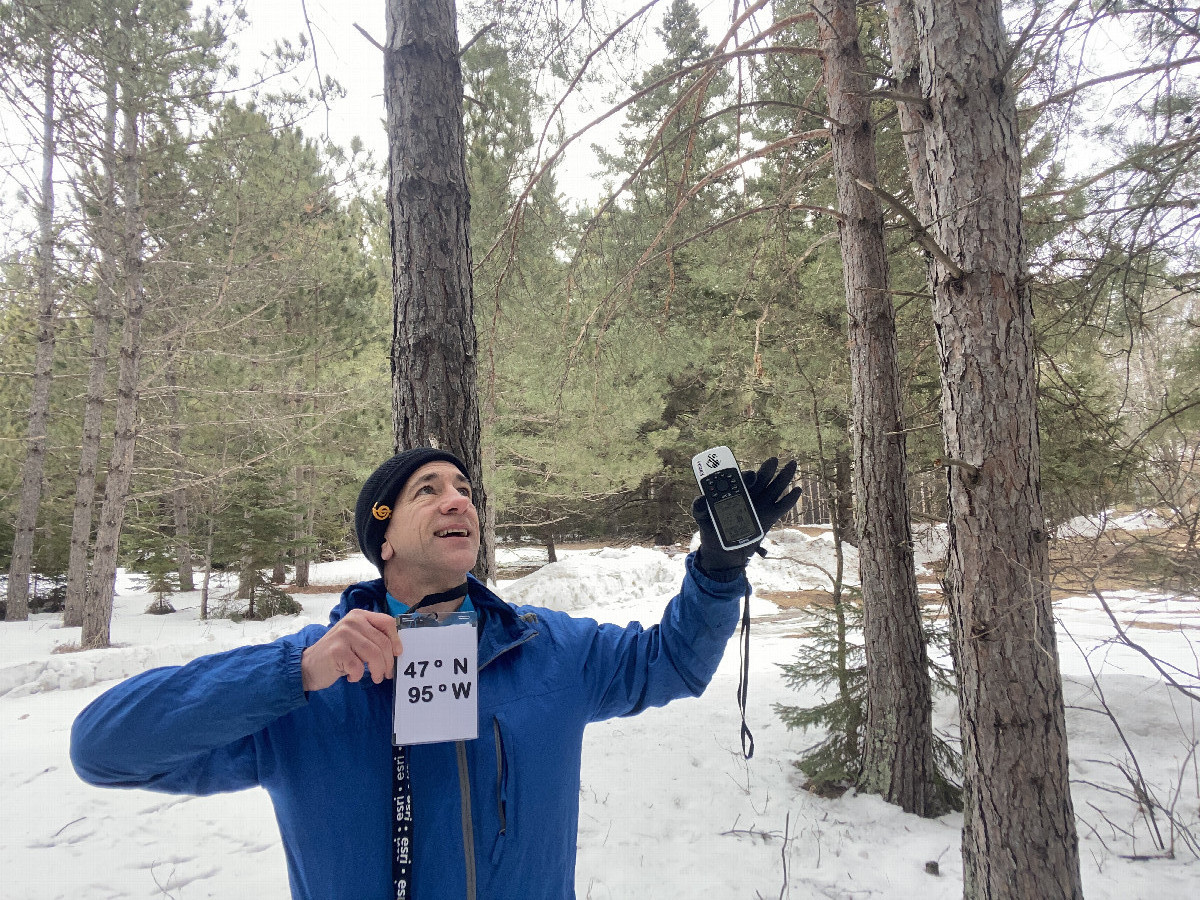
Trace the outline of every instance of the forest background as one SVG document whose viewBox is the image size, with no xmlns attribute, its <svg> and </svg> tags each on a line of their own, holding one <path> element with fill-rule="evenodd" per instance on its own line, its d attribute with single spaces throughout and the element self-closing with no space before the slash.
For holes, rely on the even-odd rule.
<svg viewBox="0 0 1200 900">
<path fill-rule="evenodd" d="M 220 2 L 201 9 L 176 0 L 0 4 L 7 185 L 17 185 L 0 260 L 0 482 L 7 619 L 62 608 L 85 648 L 106 647 L 117 566 L 146 573 L 157 611 L 169 612 L 171 592 L 201 589 L 201 613 L 263 618 L 299 608 L 281 584 L 302 590 L 313 561 L 354 550 L 350 511 L 361 480 L 400 438 L 400 364 L 470 371 L 461 405 L 483 425 L 479 451 L 488 548 L 493 536 L 544 542 L 550 561 L 560 540 L 683 540 L 692 530 L 690 456 L 711 444 L 736 447 L 745 465 L 773 455 L 797 458 L 807 490 L 800 523 L 830 523 L 835 544 L 860 547 L 867 691 L 854 665 L 839 559 L 826 642 L 797 663 L 788 676 L 836 685 L 834 704 L 793 712 L 789 725 L 827 725 L 826 757 L 808 757 L 813 780 L 853 783 L 917 813 L 934 816 L 953 802 L 954 760 L 930 742 L 923 614 L 912 569 L 912 518 L 950 522 L 945 585 L 963 714 L 964 859 L 1010 858 L 978 841 L 992 783 L 1006 792 L 985 754 L 1001 731 L 1046 847 L 1068 849 L 1034 884 L 1076 869 L 1064 747 L 1052 746 L 1044 760 L 1004 729 L 1036 725 L 1062 736 L 1050 588 L 1099 590 L 1116 578 L 1194 594 L 1200 580 L 1200 341 L 1197 340 L 1197 9 L 1172 2 L 967 3 L 949 18 L 935 4 L 734 2 L 725 20 L 684 0 L 599 9 L 595 4 L 463 3 L 454 19 L 453 4 L 388 6 L 409 27 L 450 31 L 450 71 L 462 67 L 474 319 L 452 329 L 467 358 L 441 358 L 432 332 L 403 359 L 400 309 L 408 275 L 393 260 L 439 269 L 463 247 L 401 239 L 446 160 L 420 159 L 441 125 L 415 129 L 393 119 L 415 92 L 412 70 L 400 72 L 390 111 L 392 183 L 354 138 L 344 147 L 300 129 L 332 111 L 341 87 L 322 71 L 303 3 L 295 37 L 244 68 L 233 41 L 248 26 L 241 4 Z M 1153 509 L 1155 528 L 1080 544 L 1053 539 L 1063 521 Z M 594 197 L 568 197 L 556 172 L 581 143 L 597 140 Z M 214 570 L 237 572 L 238 589 L 209 608 Z M 457 122 L 457 74 L 432 122 Z M 974 704 L 996 685 L 1011 723 Z M 440 299 L 418 295 L 414 310 L 439 312 Z M 1063 877 L 1063 896 L 1077 896 L 1077 878 Z"/>
<path fill-rule="evenodd" d="M 302 17 L 254 72 L 234 66 L 234 45 L 249 13 L 239 4 L 142 3 L 108 16 L 97 4 L 3 5 L 7 158 L 4 257 L 0 264 L 0 487 L 0 566 L 9 569 L 27 456 L 43 454 L 33 555 L 34 605 L 62 602 L 74 545 L 76 574 L 96 541 L 111 472 L 128 485 L 106 502 L 129 510 L 118 532 L 121 560 L 186 590 L 209 565 L 245 572 L 244 598 L 253 604 L 262 567 L 304 583 L 308 561 L 353 548 L 350 511 L 358 484 L 389 448 L 388 357 L 392 311 L 381 168 L 356 139 L 342 148 L 293 124 L 336 106 L 339 86 L 321 70 Z M 466 3 L 460 11 L 463 54 L 485 480 L 499 536 L 677 541 L 689 533 L 689 456 L 718 442 L 735 447 L 746 465 L 776 453 L 801 460 L 807 522 L 850 510 L 850 378 L 834 190 L 815 31 L 804 4 L 768 3 L 722 40 L 722 57 L 694 5 L 678 1 L 630 8 L 628 21 L 586 3 L 553 19 L 536 5 Z M 1008 4 L 1023 139 L 1023 198 L 1036 318 L 1044 501 L 1051 524 L 1121 506 L 1160 507 L 1181 539 L 1139 554 L 1162 577 L 1195 581 L 1200 514 L 1197 504 L 1196 122 L 1196 13 L 1172 4 Z M 938 379 L 924 257 L 901 210 L 911 205 L 881 6 L 860 11 L 863 44 L 874 78 L 880 193 L 897 201 L 886 206 L 912 504 L 916 518 L 945 517 Z M 624 117 L 618 133 L 595 148 L 597 200 L 573 200 L 558 190 L 554 172 L 567 147 L 591 142 L 580 108 Z M 118 112 L 131 108 L 135 130 L 118 131 Z M 133 38 L 120 15 L 138 16 Z"/>
</svg>

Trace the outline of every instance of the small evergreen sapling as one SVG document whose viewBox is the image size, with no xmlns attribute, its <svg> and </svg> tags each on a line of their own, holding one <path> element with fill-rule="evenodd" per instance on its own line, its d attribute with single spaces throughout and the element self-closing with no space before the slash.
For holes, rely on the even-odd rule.
<svg viewBox="0 0 1200 900">
<path fill-rule="evenodd" d="M 844 588 L 832 595 L 833 603 L 811 609 L 813 621 L 793 662 L 781 665 L 787 685 L 796 690 L 813 689 L 826 698 L 811 706 L 775 705 L 775 710 L 788 729 L 824 729 L 826 737 L 803 752 L 795 765 L 807 776 L 806 789 L 821 796 L 839 796 L 857 783 L 863 761 L 862 739 L 866 713 L 867 673 L 862 634 L 862 596 L 856 591 Z M 934 778 L 943 807 L 961 811 L 961 756 L 954 744 L 935 733 L 933 749 L 936 772 Z M 935 691 L 952 693 L 955 689 L 952 670 L 934 663 L 931 667 Z M 925 633 L 936 648 L 948 647 L 948 627 L 926 620 Z"/>
</svg>

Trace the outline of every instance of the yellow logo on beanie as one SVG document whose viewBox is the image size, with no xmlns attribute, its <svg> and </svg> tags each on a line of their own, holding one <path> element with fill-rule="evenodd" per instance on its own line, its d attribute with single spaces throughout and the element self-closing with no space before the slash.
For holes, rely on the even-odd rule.
<svg viewBox="0 0 1200 900">
<path fill-rule="evenodd" d="M 392 512 L 391 508 L 389 506 L 378 503 L 376 503 L 371 510 L 372 515 L 376 520 L 383 521 L 388 519 Z"/>
</svg>

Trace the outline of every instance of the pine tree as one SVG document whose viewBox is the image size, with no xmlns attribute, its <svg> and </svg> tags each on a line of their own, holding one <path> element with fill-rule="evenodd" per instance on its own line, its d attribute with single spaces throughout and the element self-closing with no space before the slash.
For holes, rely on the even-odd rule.
<svg viewBox="0 0 1200 900">
<path fill-rule="evenodd" d="M 1015 94 L 1007 76 L 1007 50 L 999 3 L 956 8 L 955 14 L 928 0 L 913 3 L 922 68 L 921 85 L 929 110 L 925 133 L 931 187 L 933 235 L 942 251 L 934 268 L 934 311 L 943 376 L 943 421 L 949 472 L 950 542 L 947 579 L 959 678 L 964 764 L 964 891 L 966 897 L 1081 897 L 1077 836 L 1069 787 L 1064 708 L 1049 591 L 1045 521 L 1041 506 L 1033 333 L 1020 204 L 1020 151 Z"/>
<path fill-rule="evenodd" d="M 60 112 L 56 107 L 58 101 L 56 79 L 62 77 L 60 56 L 72 16 L 58 14 L 56 9 L 35 6 L 0 10 L 0 61 L 11 74 L 1 82 L 16 107 L 24 99 L 29 81 L 36 85 L 35 92 L 40 92 L 40 140 L 41 172 L 37 207 L 38 235 L 36 255 L 37 307 L 37 336 L 25 443 L 26 448 L 8 579 L 6 617 L 10 621 L 29 618 L 29 581 L 45 463 L 50 393 L 59 301 L 56 279 L 54 166 L 56 162 Z"/>
<path fill-rule="evenodd" d="M 141 362 L 144 349 L 142 330 L 146 313 L 146 252 L 148 215 L 146 179 L 151 149 L 157 139 L 167 143 L 178 137 L 173 118 L 180 105 L 201 103 L 218 60 L 217 53 L 225 38 L 220 21 L 211 19 L 194 24 L 187 11 L 171 5 L 124 5 L 117 8 L 110 51 L 119 59 L 118 86 L 119 145 L 122 162 L 115 176 L 120 200 L 119 268 L 123 287 L 122 316 L 113 448 L 108 463 L 104 500 L 99 516 L 83 619 L 82 647 L 108 647 L 117 556 L 134 466 Z"/>
<path fill-rule="evenodd" d="M 385 52 L 385 97 L 389 142 L 389 213 L 392 225 L 394 324 L 391 355 L 394 450 L 434 446 L 454 452 L 464 461 L 475 489 L 474 501 L 482 522 L 488 521 L 488 499 L 483 483 L 470 246 L 470 200 L 466 173 L 462 107 L 463 87 L 454 0 L 389 0 L 387 8 L 388 33 Z M 493 535 L 483 535 L 475 573 L 487 580 Z"/>
</svg>

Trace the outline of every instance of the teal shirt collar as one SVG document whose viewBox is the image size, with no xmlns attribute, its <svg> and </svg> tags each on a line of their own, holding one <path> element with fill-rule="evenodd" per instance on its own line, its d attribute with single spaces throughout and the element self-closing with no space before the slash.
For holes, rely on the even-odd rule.
<svg viewBox="0 0 1200 900">
<path fill-rule="evenodd" d="M 389 613 L 394 616 L 398 616 L 408 613 L 410 607 L 394 598 L 387 592 L 386 597 Z M 463 602 L 459 610 L 461 612 L 474 612 L 475 608 L 469 595 L 463 598 Z"/>
</svg>

